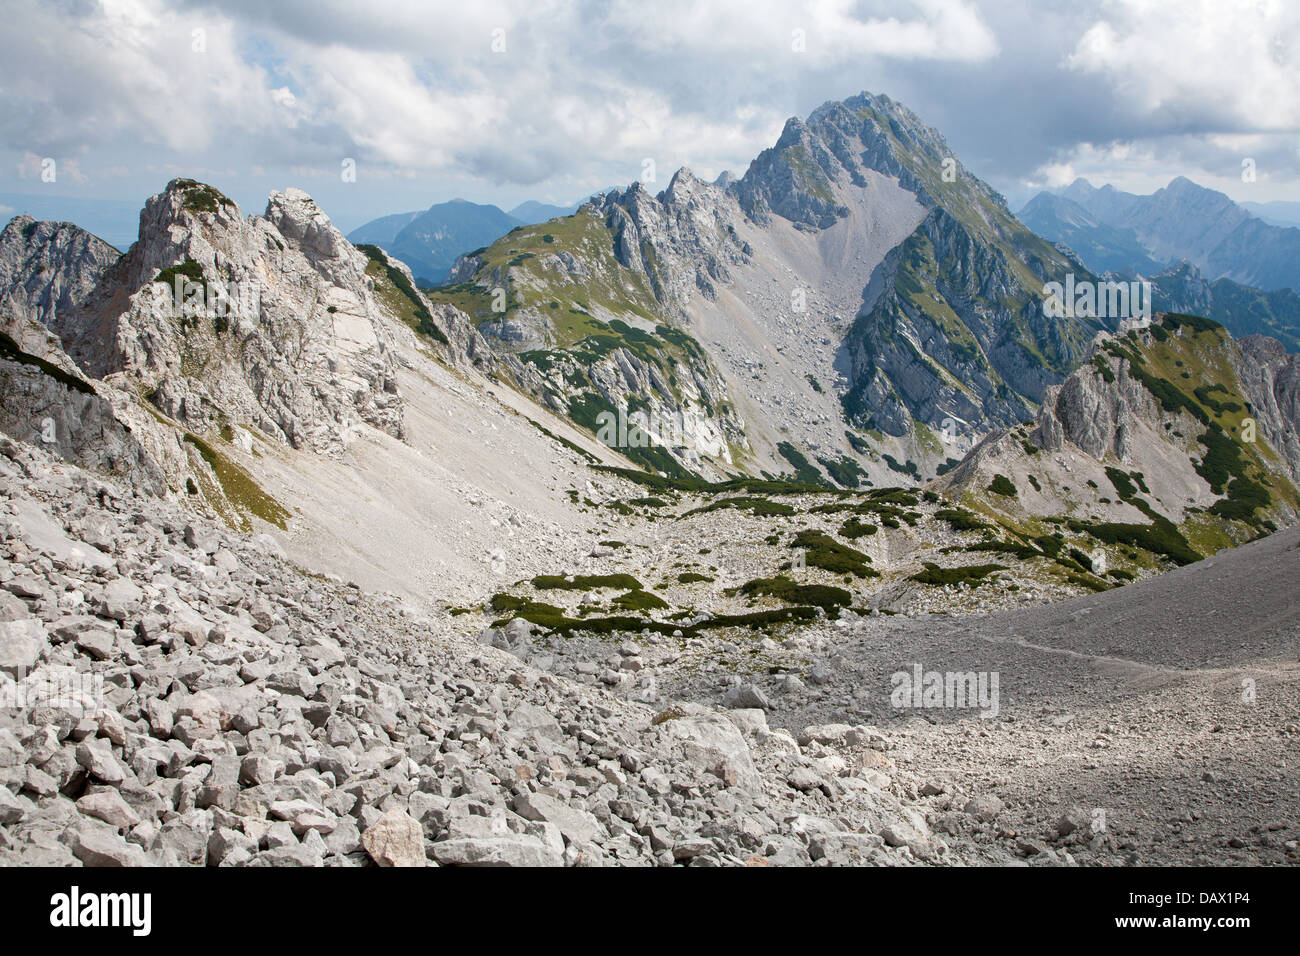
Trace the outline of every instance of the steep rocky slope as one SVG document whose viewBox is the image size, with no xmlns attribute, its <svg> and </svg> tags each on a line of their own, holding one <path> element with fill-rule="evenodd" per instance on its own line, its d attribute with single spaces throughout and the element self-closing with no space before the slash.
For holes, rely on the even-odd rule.
<svg viewBox="0 0 1300 956">
<path fill-rule="evenodd" d="M 845 345 L 855 365 L 845 407 L 854 420 L 898 436 L 914 429 L 913 422 L 963 435 L 978 434 L 991 425 L 1015 422 L 1038 401 L 1045 386 L 1059 380 L 1080 358 L 1099 322 L 1088 317 L 1049 319 L 1043 310 L 1042 287 L 1073 273 L 1080 282 L 1092 276 L 1016 221 L 1001 197 L 959 164 L 940 134 L 896 102 L 864 96 L 818 110 L 810 120 L 846 138 L 855 136 L 865 148 L 864 160 L 889 168 L 929 211 L 921 224 L 884 264 L 876 283 L 881 292 L 875 302 L 867 301 Z"/>
<path fill-rule="evenodd" d="M 1049 516 L 1100 538 L 1160 550 L 1181 563 L 1295 522 L 1298 508 L 1295 390 L 1297 361 L 1275 340 L 1254 336 L 1236 342 L 1222 327 L 1206 319 L 1164 313 L 1148 327 L 1133 327 L 1120 336 L 1103 334 L 1094 342 L 1090 361 L 1046 393 L 1035 424 L 993 434 L 934 487 L 1005 514 Z"/>
<path fill-rule="evenodd" d="M 0 234 L 0 324 L 0 328 L 21 346 L 44 357 L 47 353 L 44 334 L 28 334 L 44 326 L 57 335 L 62 334 L 61 318 L 67 318 L 89 297 L 107 269 L 119 259 L 120 253 L 108 244 L 70 223 L 39 222 L 28 216 L 17 216 L 11 220 Z"/>
<path fill-rule="evenodd" d="M 400 438 L 403 426 L 400 398 L 394 393 L 392 347 L 365 276 L 366 259 L 352 248 L 304 192 L 273 193 L 265 214 L 244 219 L 235 205 L 210 187 L 178 179 L 147 203 L 141 215 L 140 241 L 105 273 L 93 292 L 69 315 L 60 315 L 56 329 L 69 356 L 89 374 L 136 389 L 166 415 L 198 433 L 247 425 L 284 442 L 325 452 L 343 445 L 353 424 L 363 421 Z"/>
<path fill-rule="evenodd" d="M 125 476 L 150 493 L 176 495 L 200 512 L 247 530 L 273 530 L 304 563 L 341 570 L 373 587 L 419 595 L 441 580 L 452 594 L 499 556 L 502 569 L 529 558 L 569 512 L 572 460 L 628 461 L 574 432 L 567 424 L 505 389 L 492 396 L 499 363 L 465 315 L 422 298 L 405 266 L 373 247 L 352 248 L 304 193 L 274 194 L 264 216 L 241 217 L 235 205 L 208 188 L 182 179 L 151 200 L 141 217 L 141 239 L 123 258 L 75 227 L 17 222 L 4 234 L 6 336 L 0 366 L 4 430 L 103 473 Z M 502 525 L 531 538 L 532 549 L 504 555 Z M 527 475 L 492 467 L 502 454 L 534 465 Z M 233 292 L 232 302 L 207 299 L 214 291 Z M 462 521 L 449 524 L 443 516 L 469 508 Z M 396 542 L 426 555 L 414 562 Z"/>
<path fill-rule="evenodd" d="M 788 473 L 850 487 L 933 470 L 993 424 L 1009 424 L 1031 414 L 1046 385 L 1060 380 L 1079 359 L 1098 322 L 1044 317 L 1041 292 L 1045 282 L 1088 271 L 1018 224 L 998 195 L 959 165 L 941 136 L 889 98 L 864 94 L 788 122 L 777 144 L 757 157 L 742 178 L 708 184 L 682 169 L 657 197 L 639 183 L 599 198 L 574 216 L 519 230 L 464 259 L 452 272 L 453 287 L 432 294 L 470 313 L 488 338 L 537 371 L 515 369 L 520 384 L 591 429 L 583 414 L 597 408 L 688 424 L 679 438 L 631 455 L 661 470 Z M 630 367 L 633 374 L 581 376 L 595 349 Z M 685 392 L 654 374 L 684 362 L 699 387 Z M 671 338 L 683 339 L 687 354 L 673 351 Z"/>
</svg>

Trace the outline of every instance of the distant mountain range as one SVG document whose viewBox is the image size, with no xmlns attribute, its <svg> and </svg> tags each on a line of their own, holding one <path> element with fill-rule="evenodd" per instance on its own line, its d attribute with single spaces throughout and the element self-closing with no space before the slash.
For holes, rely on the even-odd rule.
<svg viewBox="0 0 1300 956">
<path fill-rule="evenodd" d="M 1300 228 L 1271 224 L 1220 192 L 1204 188 L 1181 176 L 1149 196 L 1127 193 L 1108 185 L 1098 188 L 1082 178 L 1056 193 L 1040 193 L 1019 212 L 1022 222 L 1047 239 L 1068 244 L 1091 269 L 1103 271 L 1148 273 L 1186 261 L 1195 265 L 1210 281 L 1226 278 L 1246 286 L 1266 290 L 1289 288 L 1300 291 Z M 1300 204 L 1267 204 L 1270 216 L 1278 223 L 1287 215 L 1300 217 Z"/>
<path fill-rule="evenodd" d="M 466 252 L 487 244 L 525 223 L 497 207 L 457 199 L 435 204 L 423 212 L 403 213 L 386 216 L 369 222 L 350 233 L 347 238 L 354 243 L 380 246 L 410 268 L 418 284 L 428 286 L 440 284 L 457 258 Z"/>
<path fill-rule="evenodd" d="M 433 205 L 424 211 L 391 214 L 368 222 L 349 233 L 347 238 L 354 243 L 380 246 L 409 267 L 420 285 L 431 286 L 442 283 L 457 258 L 463 254 L 489 244 L 517 227 L 534 224 L 572 214 L 580 204 L 563 207 L 531 200 L 520 204 L 508 213 L 491 204 L 479 204 L 459 199 Z"/>
<path fill-rule="evenodd" d="M 509 211 L 509 215 L 528 225 L 540 223 L 551 219 L 570 215 L 578 209 L 581 203 L 576 203 L 569 206 L 561 206 L 542 203 L 534 200 L 530 200 L 520 204 Z"/>
<path fill-rule="evenodd" d="M 1066 244 L 1092 269 L 1098 272 L 1136 273 L 1147 274 L 1161 270 L 1164 266 L 1151 257 L 1133 229 L 1110 226 L 1076 202 L 1063 196 L 1042 191 L 1023 207 L 1018 215 L 1024 223 L 1044 238 Z"/>
<path fill-rule="evenodd" d="M 1267 223 L 1284 227 L 1300 227 L 1300 202 L 1273 201 L 1268 203 L 1244 202 L 1239 204 Z"/>
<path fill-rule="evenodd" d="M 1221 323 L 1239 338 L 1247 335 L 1260 334 L 1278 339 L 1290 353 L 1300 352 L 1300 295 L 1290 289 L 1264 291 L 1245 286 L 1227 279 L 1207 280 L 1193 264 L 1186 262 L 1152 275 L 1154 310 L 1202 315 Z"/>
<path fill-rule="evenodd" d="M 1020 219 L 1042 237 L 1069 247 L 1088 268 L 1100 273 L 1144 276 L 1154 283 L 1154 306 L 1157 310 L 1190 313 L 1214 318 L 1238 336 L 1260 333 L 1278 338 L 1291 353 L 1300 349 L 1300 229 L 1275 226 L 1264 222 L 1226 196 L 1180 177 L 1149 197 L 1122 192 L 1109 185 L 1097 189 L 1081 178 L 1060 192 L 1041 192 L 1020 209 Z M 1300 204 L 1272 203 L 1251 205 L 1281 217 Z"/>
</svg>

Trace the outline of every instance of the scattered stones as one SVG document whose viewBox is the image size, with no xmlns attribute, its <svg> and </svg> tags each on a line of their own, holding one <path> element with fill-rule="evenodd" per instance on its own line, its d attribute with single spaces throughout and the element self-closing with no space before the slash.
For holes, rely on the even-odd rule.
<svg viewBox="0 0 1300 956">
<path fill-rule="evenodd" d="M 156 498 L 120 498 L 119 511 L 64 485 L 44 491 L 39 482 L 4 477 L 14 461 L 37 471 L 42 451 L 6 451 L 0 439 L 0 509 L 20 495 L 49 525 L 78 528 L 65 514 L 93 515 L 100 544 L 111 543 L 113 562 L 56 567 L 48 557 L 18 548 L 0 561 L 0 696 L 26 705 L 0 712 L 0 865 L 43 862 L 87 865 L 425 866 L 1068 864 L 1081 855 L 1108 852 L 1087 811 L 1073 806 L 1053 825 L 1068 799 L 1044 798 L 1032 827 L 1022 825 L 1026 801 L 1004 779 L 986 775 L 976 785 L 943 764 L 916 769 L 917 748 L 908 739 L 939 727 L 918 716 L 873 718 L 853 685 L 867 681 L 835 650 L 798 646 L 799 636 L 755 643 L 758 654 L 824 657 L 829 679 L 819 683 L 726 662 L 686 686 L 667 680 L 695 637 L 545 644 L 555 639 L 521 624 L 500 629 L 508 648 L 478 641 L 482 626 L 429 615 L 392 598 L 303 573 L 276 555 L 275 549 L 210 526 Z M 1236 827 L 1217 839 L 1222 853 L 1244 859 L 1271 841 L 1270 850 L 1281 858 L 1293 836 L 1280 804 L 1258 830 Z M 950 751 L 979 761 L 1002 726 L 973 717 L 951 724 Z M 585 647 L 593 666 L 544 671 L 533 663 L 544 649 Z M 1126 721 L 1088 730 L 1084 742 L 1126 735 Z M 1075 727 L 1030 722 L 1037 739 Z M 613 694 L 596 684 L 608 671 L 619 677 Z"/>
</svg>

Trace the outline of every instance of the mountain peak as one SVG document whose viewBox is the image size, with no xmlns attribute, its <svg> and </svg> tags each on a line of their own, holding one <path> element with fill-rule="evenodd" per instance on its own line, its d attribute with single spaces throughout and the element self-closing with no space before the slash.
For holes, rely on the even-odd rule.
<svg viewBox="0 0 1300 956">
<path fill-rule="evenodd" d="M 214 187 L 192 179 L 184 178 L 175 178 L 168 183 L 162 192 L 151 197 L 146 204 L 146 212 L 152 205 L 157 211 L 167 207 L 174 216 L 188 217 L 209 214 L 218 217 L 225 215 L 240 218 L 239 206 Z"/>
<path fill-rule="evenodd" d="M 1215 191 L 1199 185 L 1185 176 L 1179 175 L 1170 181 L 1165 189 L 1173 193 L 1185 194 L 1200 193 L 1213 193 Z"/>
</svg>

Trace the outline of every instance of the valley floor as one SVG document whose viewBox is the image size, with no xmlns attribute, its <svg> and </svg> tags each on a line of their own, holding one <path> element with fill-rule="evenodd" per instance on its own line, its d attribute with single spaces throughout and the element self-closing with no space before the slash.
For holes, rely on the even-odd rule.
<svg viewBox="0 0 1300 956">
<path fill-rule="evenodd" d="M 423 608 L 293 566 L 267 536 L 234 536 L 155 499 L 136 497 L 28 446 L 2 439 L 0 452 L 0 862 L 9 864 L 166 865 L 438 865 L 1293 864 L 1300 859 L 1300 780 L 1295 769 L 1300 738 L 1300 533 L 1294 528 L 1184 568 L 1101 593 L 962 616 L 950 613 L 885 614 L 855 593 L 855 608 L 764 628 L 694 628 L 547 636 L 520 617 L 494 628 L 490 607 Z M 896 707 L 890 692 L 912 668 L 985 677 L 984 718 L 971 706 Z M 597 545 L 591 570 L 614 571 L 616 559 L 660 576 L 662 569 L 632 555 L 635 541 L 658 530 L 681 543 L 682 530 L 629 515 L 620 546 Z M 734 510 L 698 515 L 737 541 Z M 877 597 L 906 601 L 889 581 L 871 581 Z M 942 610 L 961 606 L 961 591 L 938 589 Z M 744 563 L 728 571 L 737 583 L 752 575 Z M 560 588 L 566 609 L 586 596 Z M 945 535 L 924 516 L 917 533 Z M 1068 595 L 1044 588 L 1034 602 Z M 726 546 L 716 536 L 692 550 Z"/>
</svg>

